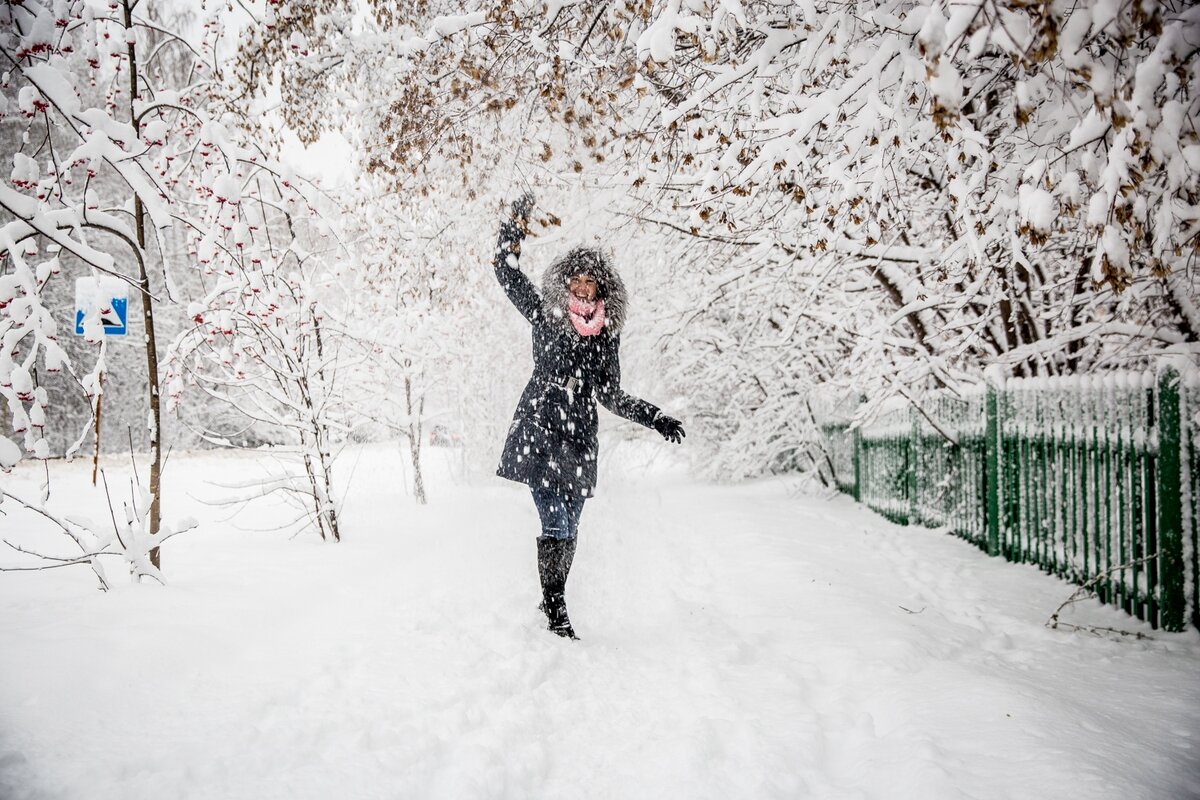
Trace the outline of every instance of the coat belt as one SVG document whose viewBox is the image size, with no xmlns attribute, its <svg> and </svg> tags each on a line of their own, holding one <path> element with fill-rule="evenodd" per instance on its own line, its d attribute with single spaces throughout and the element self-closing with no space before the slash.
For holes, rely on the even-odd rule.
<svg viewBox="0 0 1200 800">
<path fill-rule="evenodd" d="M 585 386 L 585 381 L 573 376 L 564 378 L 556 377 L 550 377 L 545 380 L 552 385 L 567 390 L 568 392 L 575 393 Z"/>
</svg>

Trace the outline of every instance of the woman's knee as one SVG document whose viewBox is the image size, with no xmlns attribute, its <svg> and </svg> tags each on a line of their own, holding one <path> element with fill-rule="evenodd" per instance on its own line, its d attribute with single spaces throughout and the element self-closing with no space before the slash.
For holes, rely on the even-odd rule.
<svg viewBox="0 0 1200 800">
<path fill-rule="evenodd" d="M 576 531 L 575 519 L 567 503 L 563 498 L 551 495 L 546 492 L 534 491 L 534 501 L 539 513 L 542 531 L 542 536 L 557 539 L 571 539 L 575 537 Z"/>
</svg>

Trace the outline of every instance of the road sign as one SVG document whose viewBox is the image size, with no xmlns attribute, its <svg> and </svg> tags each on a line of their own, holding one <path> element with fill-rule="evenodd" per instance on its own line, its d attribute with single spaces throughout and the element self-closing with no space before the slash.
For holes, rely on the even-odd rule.
<svg viewBox="0 0 1200 800">
<path fill-rule="evenodd" d="M 93 277 L 79 278 L 76 281 L 75 330 L 76 335 L 84 335 L 87 330 L 98 333 L 102 331 L 104 335 L 123 335 L 127 334 L 128 310 L 128 285 L 125 281 L 109 276 Z"/>
</svg>

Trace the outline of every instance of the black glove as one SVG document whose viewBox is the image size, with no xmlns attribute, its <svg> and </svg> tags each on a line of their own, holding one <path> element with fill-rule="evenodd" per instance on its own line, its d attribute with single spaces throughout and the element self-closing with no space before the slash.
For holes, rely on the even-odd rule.
<svg viewBox="0 0 1200 800">
<path fill-rule="evenodd" d="M 668 441 L 678 444 L 686 434 L 680 421 L 669 416 L 660 413 L 653 421 L 653 428 Z"/>
<path fill-rule="evenodd" d="M 499 248 L 501 254 L 520 254 L 520 242 L 525 238 L 528 226 L 529 217 L 534 205 L 534 198 L 532 194 L 526 193 L 512 203 L 509 219 L 505 220 L 501 225 L 499 237 Z"/>
<path fill-rule="evenodd" d="M 511 204 L 511 218 L 523 226 L 526 224 L 535 205 L 535 198 L 532 193 L 526 192 Z"/>
</svg>

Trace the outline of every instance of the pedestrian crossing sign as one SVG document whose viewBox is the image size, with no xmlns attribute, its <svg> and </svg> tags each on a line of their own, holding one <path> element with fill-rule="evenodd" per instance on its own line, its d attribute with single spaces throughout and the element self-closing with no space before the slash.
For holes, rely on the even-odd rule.
<svg viewBox="0 0 1200 800">
<path fill-rule="evenodd" d="M 128 313 L 128 284 L 121 279 L 109 276 L 90 276 L 76 279 L 75 333 L 91 340 L 98 340 L 100 334 L 112 336 L 126 335 L 127 331 Z"/>
</svg>

